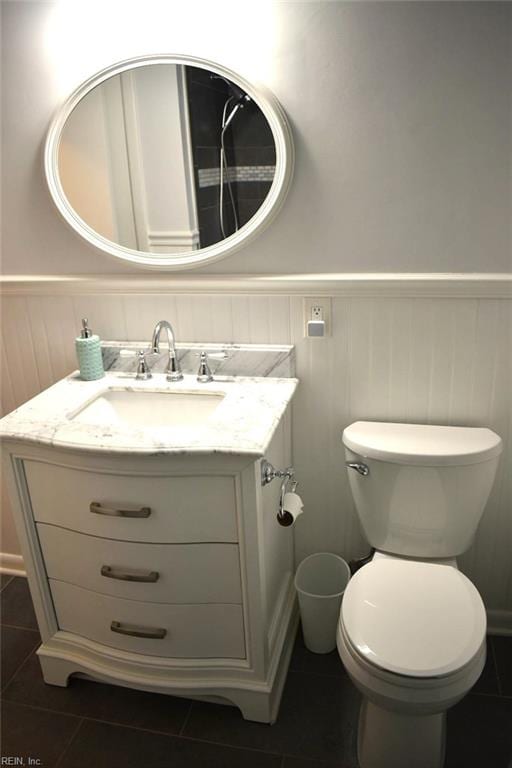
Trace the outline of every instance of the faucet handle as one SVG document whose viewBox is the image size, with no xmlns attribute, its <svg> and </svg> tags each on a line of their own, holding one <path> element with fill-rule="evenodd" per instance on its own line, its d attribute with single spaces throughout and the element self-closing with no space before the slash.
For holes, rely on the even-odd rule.
<svg viewBox="0 0 512 768">
<path fill-rule="evenodd" d="M 208 363 L 207 353 L 203 350 L 200 354 L 200 361 L 198 373 L 197 377 L 197 381 L 201 383 L 207 383 L 213 381 L 213 377 Z"/>
<path fill-rule="evenodd" d="M 138 353 L 138 362 L 136 376 L 135 378 L 138 380 L 147 380 L 153 377 L 146 359 L 146 355 L 145 351 L 141 349 Z"/>
<path fill-rule="evenodd" d="M 180 381 L 184 378 L 178 358 L 177 354 L 175 349 L 169 349 L 169 353 L 168 364 L 166 368 L 166 377 L 167 381 L 174 382 Z"/>
</svg>

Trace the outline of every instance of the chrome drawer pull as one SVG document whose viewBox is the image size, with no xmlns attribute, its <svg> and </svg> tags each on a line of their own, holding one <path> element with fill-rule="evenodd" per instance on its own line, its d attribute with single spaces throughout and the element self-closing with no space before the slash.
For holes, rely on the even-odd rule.
<svg viewBox="0 0 512 768">
<path fill-rule="evenodd" d="M 120 509 L 103 506 L 97 502 L 91 502 L 90 507 L 90 512 L 92 513 L 109 516 L 132 518 L 146 518 L 150 516 L 152 510 L 148 507 L 142 507 L 139 509 L 127 510 L 129 509 Z"/>
<path fill-rule="evenodd" d="M 158 581 L 159 577 L 159 573 L 155 571 L 151 571 L 119 570 L 107 565 L 103 565 L 101 568 L 101 575 L 108 578 L 136 582 L 154 583 Z"/>
<path fill-rule="evenodd" d="M 110 627 L 111 631 L 119 634 L 142 638 L 155 639 L 164 639 L 168 631 L 163 628 L 146 628 L 138 625 L 126 624 L 116 621 L 112 621 Z"/>
</svg>

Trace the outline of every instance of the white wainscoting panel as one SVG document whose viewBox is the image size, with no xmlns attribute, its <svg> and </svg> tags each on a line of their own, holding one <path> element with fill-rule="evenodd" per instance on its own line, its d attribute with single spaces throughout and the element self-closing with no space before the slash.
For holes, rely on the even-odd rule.
<svg viewBox="0 0 512 768">
<path fill-rule="evenodd" d="M 331 550 L 350 558 L 367 553 L 368 546 L 360 531 L 343 466 L 342 429 L 356 418 L 489 426 L 501 435 L 505 446 L 494 488 L 473 548 L 459 560 L 462 568 L 476 584 L 493 616 L 512 617 L 512 354 L 512 302 L 502 298 L 408 297 L 405 290 L 399 297 L 381 296 L 332 296 L 332 335 L 324 339 L 303 339 L 303 296 L 296 294 L 285 295 L 190 293 L 117 293 L 36 295 L 27 290 L 3 298 L 2 405 L 4 414 L 76 367 L 73 343 L 82 316 L 87 316 L 93 329 L 104 338 L 148 341 L 157 319 L 171 319 L 180 341 L 201 342 L 295 343 L 300 384 L 293 406 L 294 462 L 306 511 L 296 525 L 297 560 L 314 551 Z M 6 509 L 6 541 L 14 541 Z"/>
<path fill-rule="evenodd" d="M 333 299 L 333 336 L 323 341 L 300 339 L 302 324 L 300 300 L 294 298 L 292 342 L 297 346 L 298 374 L 302 381 L 294 402 L 294 461 L 307 511 L 297 522 L 299 559 L 310 552 L 327 547 L 350 557 L 365 553 L 367 546 L 360 534 L 343 465 L 342 428 L 356 419 L 490 426 L 504 439 L 504 450 L 493 490 L 473 548 L 460 559 L 461 567 L 477 585 L 489 607 L 512 610 L 512 515 L 511 397 L 512 303 L 498 300 L 398 299 Z"/>
</svg>

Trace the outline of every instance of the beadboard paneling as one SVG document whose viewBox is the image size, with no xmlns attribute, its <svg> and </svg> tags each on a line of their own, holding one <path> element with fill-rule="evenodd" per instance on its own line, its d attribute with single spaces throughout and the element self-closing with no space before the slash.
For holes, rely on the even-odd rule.
<svg viewBox="0 0 512 768">
<path fill-rule="evenodd" d="M 359 532 L 346 476 L 342 468 L 343 455 L 341 433 L 344 426 L 357 419 L 364 419 L 489 426 L 502 436 L 505 447 L 494 488 L 474 545 L 461 559 L 461 566 L 480 589 L 488 607 L 512 610 L 512 523 L 511 392 L 512 304 L 496 300 L 397 299 L 333 299 L 333 339 L 311 342 L 300 338 L 301 324 L 300 305 L 295 308 L 292 340 L 297 346 L 298 373 L 302 383 L 295 400 L 294 417 L 294 460 L 306 506 L 310 514 L 302 516 L 297 523 L 299 557 L 322 548 L 333 549 L 349 556 L 364 553 L 367 547 Z"/>
<path fill-rule="evenodd" d="M 461 566 L 482 592 L 487 607 L 498 611 L 512 611 L 512 419 L 511 396 L 512 302 L 502 299 L 332 296 L 332 335 L 325 339 L 303 339 L 303 297 L 299 295 L 270 295 L 102 293 L 87 295 L 21 295 L 6 295 L 3 300 L 2 399 L 3 413 L 12 409 L 75 367 L 73 337 L 82 316 L 88 316 L 93 329 L 104 338 L 148 340 L 157 319 L 171 318 L 180 341 L 200 342 L 295 343 L 300 384 L 293 406 L 294 460 L 307 513 L 296 523 L 297 559 L 315 551 L 332 550 L 348 558 L 366 553 L 367 547 L 356 517 L 343 464 L 342 429 L 359 418 L 450 424 L 488 425 L 502 436 L 505 448 L 497 479 L 473 548 L 460 559 Z M 17 551 L 7 511 L 4 543 L 14 555 Z"/>
</svg>

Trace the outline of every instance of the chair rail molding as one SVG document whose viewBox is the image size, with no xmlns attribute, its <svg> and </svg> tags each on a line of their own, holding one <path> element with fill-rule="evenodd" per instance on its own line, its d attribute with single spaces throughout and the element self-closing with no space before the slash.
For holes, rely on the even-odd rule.
<svg viewBox="0 0 512 768">
<path fill-rule="evenodd" d="M 331 273 L 327 274 L 268 274 L 264 275 L 244 274 L 161 275 L 149 274 L 144 276 L 131 274 L 79 275 L 3 275 L 0 279 L 0 291 L 6 295 L 78 295 L 118 293 L 235 294 L 340 296 L 369 298 L 374 297 L 424 297 L 512 299 L 512 273 Z"/>
</svg>

